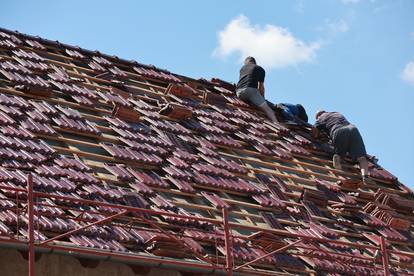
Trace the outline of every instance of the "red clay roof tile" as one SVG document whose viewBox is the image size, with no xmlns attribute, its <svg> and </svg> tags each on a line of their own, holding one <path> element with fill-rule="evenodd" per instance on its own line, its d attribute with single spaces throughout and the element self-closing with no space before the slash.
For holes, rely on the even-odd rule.
<svg viewBox="0 0 414 276">
<path fill-rule="evenodd" d="M 194 252 L 212 257 L 211 251 L 221 251 L 215 260 L 222 260 L 224 255 L 224 231 L 212 223 L 198 220 L 194 217 L 216 218 L 221 215 L 221 208 L 228 208 L 232 224 L 235 260 L 240 261 L 252 260 L 268 252 L 257 243 L 248 243 L 248 236 L 258 235 L 256 230 L 243 229 L 240 221 L 265 233 L 269 228 L 281 231 L 280 239 L 297 232 L 312 237 L 330 239 L 322 247 L 330 254 L 316 251 L 322 244 L 302 243 L 309 254 L 305 259 L 290 251 L 285 254 L 272 254 L 253 267 L 264 269 L 280 269 L 295 274 L 296 270 L 317 269 L 333 274 L 355 273 L 376 274 L 371 263 L 354 257 L 364 255 L 351 246 L 334 242 L 347 240 L 354 245 L 378 244 L 379 236 L 387 237 L 387 244 L 403 242 L 411 246 L 412 238 L 410 230 L 414 207 L 409 189 L 398 182 L 397 178 L 372 162 L 370 172 L 374 184 L 362 185 L 353 170 L 340 171 L 331 169 L 332 145 L 312 138 L 307 128 L 268 122 L 261 113 L 234 96 L 234 85 L 219 79 L 197 81 L 151 66 L 123 60 L 119 58 L 1 29 L 0 38 L 0 79 L 2 83 L 0 101 L 0 235 L 19 232 L 21 236 L 27 238 L 27 215 L 21 215 L 24 225 L 17 230 L 16 197 L 24 198 L 24 192 L 11 189 L 26 188 L 27 172 L 33 173 L 35 190 L 47 192 L 48 197 L 41 197 L 37 206 L 39 230 L 35 232 L 36 238 L 42 240 L 103 218 L 121 210 L 107 204 L 118 204 L 164 212 L 158 215 L 131 211 L 123 218 L 147 220 L 127 225 L 124 220 L 116 220 L 116 225 L 108 224 L 92 227 L 68 237 L 72 246 L 136 253 L 148 250 L 147 254 L 195 259 L 169 235 L 188 235 L 180 238 Z M 161 222 L 168 235 L 150 226 L 149 222 Z M 393 259 L 404 263 L 410 260 L 392 252 Z M 53 59 L 60 56 L 66 61 L 64 65 L 57 66 Z M 158 114 L 164 105 L 174 108 L 169 112 L 161 111 L 166 117 Z M 391 263 L 396 273 L 403 273 L 403 269 Z M 99 205 L 87 205 L 82 199 L 92 200 Z M 194 218 L 172 217 L 167 214 L 190 216 Z M 43 54 L 52 49 L 55 55 Z M 69 196 L 71 200 L 56 197 Z"/>
</svg>

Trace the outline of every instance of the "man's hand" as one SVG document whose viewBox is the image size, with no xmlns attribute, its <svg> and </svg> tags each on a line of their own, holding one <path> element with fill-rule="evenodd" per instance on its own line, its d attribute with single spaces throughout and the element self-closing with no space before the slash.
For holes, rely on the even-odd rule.
<svg viewBox="0 0 414 276">
<path fill-rule="evenodd" d="M 265 90 L 264 85 L 264 83 L 263 82 L 259 82 L 259 90 L 260 94 L 264 97 Z"/>
</svg>

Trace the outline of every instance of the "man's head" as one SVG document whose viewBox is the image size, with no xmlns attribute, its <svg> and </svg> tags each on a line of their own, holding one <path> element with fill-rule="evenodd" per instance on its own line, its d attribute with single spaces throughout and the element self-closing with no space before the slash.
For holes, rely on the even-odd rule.
<svg viewBox="0 0 414 276">
<path fill-rule="evenodd" d="M 244 63 L 245 65 L 250 64 L 256 64 L 256 61 L 254 57 L 248 56 L 247 58 L 246 56 Z"/>
<path fill-rule="evenodd" d="M 319 110 L 316 114 L 315 116 L 316 120 L 324 113 L 326 113 L 326 111 L 324 110 Z"/>
</svg>

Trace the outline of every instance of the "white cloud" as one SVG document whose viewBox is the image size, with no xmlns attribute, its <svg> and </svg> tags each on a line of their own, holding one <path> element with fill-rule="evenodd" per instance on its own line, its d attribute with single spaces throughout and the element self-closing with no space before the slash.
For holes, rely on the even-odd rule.
<svg viewBox="0 0 414 276">
<path fill-rule="evenodd" d="M 254 56 L 261 65 L 268 68 L 280 68 L 300 64 L 298 63 L 310 62 L 314 60 L 317 50 L 321 47 L 321 42 L 306 43 L 292 35 L 287 29 L 273 25 L 257 26 L 252 26 L 248 18 L 243 15 L 239 16 L 228 23 L 228 24 L 223 30 L 219 32 L 219 44 L 212 54 L 221 57 L 226 57 L 235 53 L 239 55 L 241 61 L 247 56 Z"/>
<path fill-rule="evenodd" d="M 410 61 L 405 67 L 401 74 L 401 78 L 405 81 L 414 86 L 414 61 Z"/>
<path fill-rule="evenodd" d="M 410 34 L 410 38 L 414 40 L 414 32 L 411 32 Z"/>
</svg>

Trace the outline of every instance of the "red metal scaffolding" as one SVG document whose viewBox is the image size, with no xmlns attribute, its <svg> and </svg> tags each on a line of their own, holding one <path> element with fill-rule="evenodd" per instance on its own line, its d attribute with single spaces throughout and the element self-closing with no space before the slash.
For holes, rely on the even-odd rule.
<svg viewBox="0 0 414 276">
<path fill-rule="evenodd" d="M 4 186 L 0 186 L 0 189 L 7 190 L 11 190 L 17 193 L 23 193 L 27 194 L 28 230 L 27 241 L 9 235 L 9 239 L 0 239 L 0 242 L 16 242 L 26 244 L 28 249 L 28 276 L 35 276 L 35 248 L 45 248 L 89 254 L 118 257 L 127 260 L 138 260 L 150 262 L 156 262 L 185 266 L 189 268 L 197 268 L 226 271 L 228 276 L 232 276 L 234 272 L 241 272 L 258 275 L 274 275 L 269 271 L 254 269 L 248 267 L 274 254 L 284 252 L 295 247 L 298 248 L 304 248 L 299 244 L 303 242 L 331 243 L 348 246 L 361 249 L 369 249 L 380 252 L 382 264 L 377 264 L 376 258 L 362 257 L 357 257 L 347 254 L 337 253 L 326 251 L 327 254 L 336 254 L 345 256 L 351 259 L 359 259 L 371 262 L 370 268 L 377 270 L 382 270 L 385 276 L 390 276 L 389 265 L 389 253 L 394 253 L 394 251 L 387 248 L 387 242 L 382 236 L 380 239 L 380 246 L 366 245 L 343 241 L 312 237 L 298 234 L 290 233 L 283 237 L 291 240 L 291 242 L 281 247 L 271 251 L 253 260 L 243 263 L 236 263 L 233 254 L 233 245 L 234 239 L 245 239 L 246 237 L 233 234 L 232 227 L 237 227 L 239 229 L 252 230 L 257 231 L 257 227 L 235 224 L 229 221 L 228 208 L 222 208 L 222 221 L 194 216 L 190 216 L 154 210 L 114 204 L 84 199 L 50 194 L 41 192 L 37 192 L 33 190 L 33 177 L 29 174 L 27 181 L 27 190 Z M 112 222 L 116 217 L 117 219 L 129 212 L 133 212 L 142 214 L 142 220 L 163 233 L 182 246 L 190 251 L 201 262 L 190 262 L 178 259 L 168 259 L 162 258 L 156 260 L 148 256 L 136 255 L 117 253 L 112 251 L 104 252 L 92 249 L 77 247 L 70 247 L 53 243 L 52 242 L 80 231 L 95 225 L 101 225 Z M 35 236 L 35 206 L 37 198 L 51 198 L 76 202 L 90 205 L 111 207 L 120 210 L 118 213 L 104 218 L 69 231 L 44 241 L 36 241 Z M 191 249 L 184 241 L 163 229 L 159 226 L 145 219 L 143 214 L 158 215 L 186 219 L 201 222 L 207 222 L 223 228 L 223 237 L 225 249 L 225 259 L 224 263 L 214 262 Z M 276 231 L 269 229 L 260 229 L 262 233 L 276 234 Z M 340 259 L 333 260 L 339 263 L 347 263 Z M 324 249 L 317 249 L 323 253 Z M 397 253 L 404 255 L 403 251 Z M 294 253 L 288 253 L 294 255 L 301 255 Z M 17 201 L 20 197 L 16 196 Z"/>
</svg>

